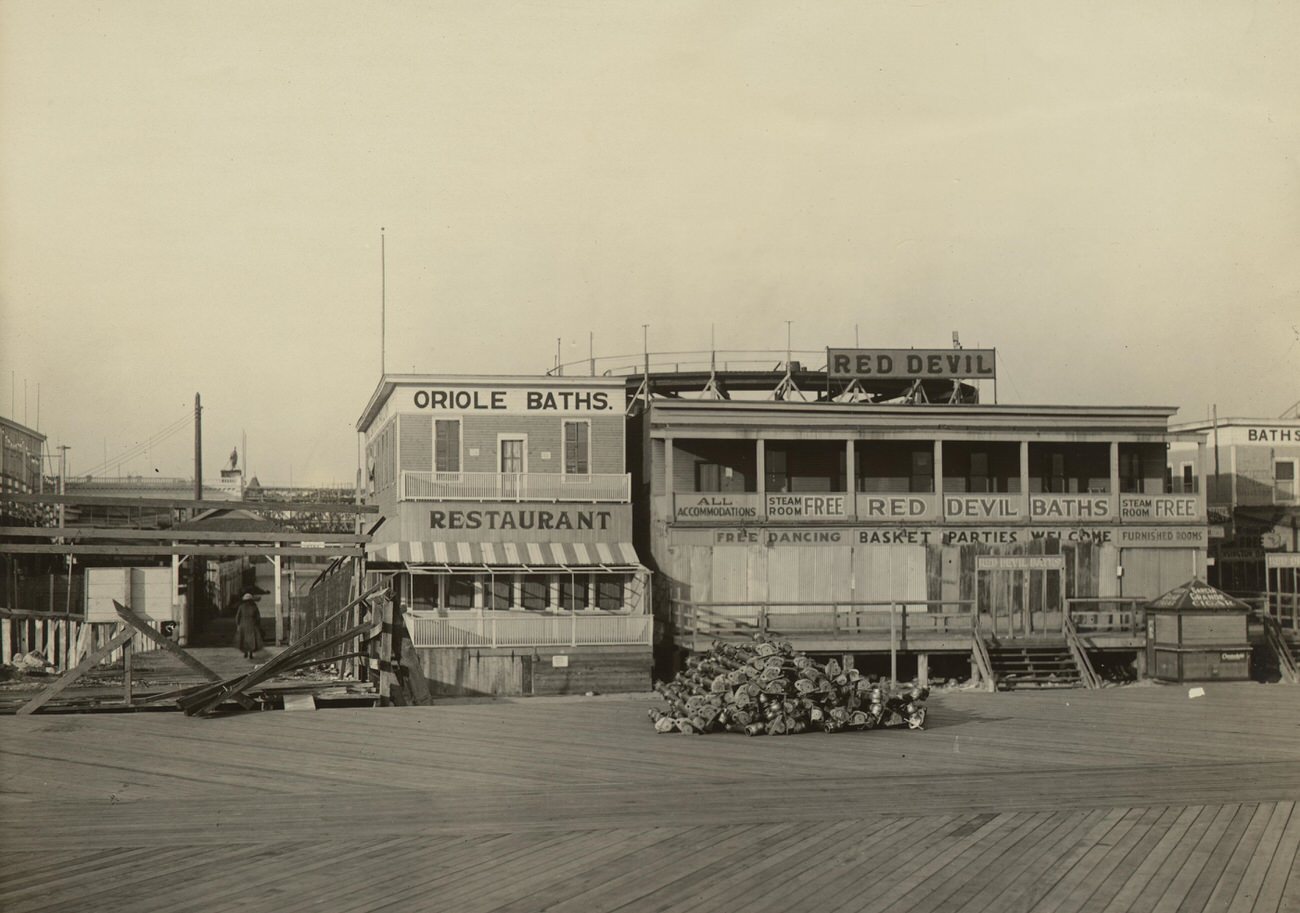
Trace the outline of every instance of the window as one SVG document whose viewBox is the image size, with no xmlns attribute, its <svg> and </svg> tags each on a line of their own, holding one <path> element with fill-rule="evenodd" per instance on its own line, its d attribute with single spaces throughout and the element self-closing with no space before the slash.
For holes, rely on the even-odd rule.
<svg viewBox="0 0 1300 913">
<path fill-rule="evenodd" d="M 469 575 L 454 575 L 446 578 L 446 606 L 451 609 L 470 609 L 474 607 L 474 596 L 475 588 L 474 577 Z"/>
<path fill-rule="evenodd" d="M 928 492 L 934 492 L 932 459 L 934 451 L 927 449 L 925 450 L 914 450 L 911 454 L 911 468 L 910 491 L 915 493 Z"/>
<path fill-rule="evenodd" d="M 1187 462 L 1180 463 L 1179 491 L 1175 493 L 1192 493 L 1196 491 L 1195 474 L 1195 468 L 1193 463 Z"/>
<path fill-rule="evenodd" d="M 434 472 L 459 473 L 461 469 L 461 436 L 460 419 L 445 420 L 434 421 Z"/>
<path fill-rule="evenodd" d="M 566 574 L 559 577 L 561 609 L 570 612 L 585 610 L 590 606 L 590 574 Z"/>
<path fill-rule="evenodd" d="M 1279 503 L 1288 502 L 1294 502 L 1297 498 L 1297 459 L 1276 459 L 1274 463 L 1274 501 Z"/>
<path fill-rule="evenodd" d="M 624 599 L 622 574 L 614 577 L 603 576 L 598 579 L 597 586 L 597 608 L 603 611 L 620 611 L 623 607 Z"/>
<path fill-rule="evenodd" d="M 589 461 L 589 449 L 590 423 L 586 421 L 565 421 L 563 426 L 564 446 L 564 474 L 586 475 L 590 472 Z"/>
<path fill-rule="evenodd" d="M 978 451 L 970 453 L 970 468 L 968 482 L 968 491 L 975 493 L 985 493 L 990 491 L 989 466 L 988 453 Z"/>
<path fill-rule="evenodd" d="M 513 601 L 514 576 L 510 574 L 496 574 L 491 576 L 490 598 L 488 602 L 488 607 L 494 610 L 506 611 L 511 608 Z"/>
<path fill-rule="evenodd" d="M 1141 455 L 1136 452 L 1128 452 L 1121 450 L 1119 457 L 1119 464 L 1120 486 L 1121 492 L 1128 493 L 1142 492 L 1143 473 Z"/>
<path fill-rule="evenodd" d="M 549 576 L 542 574 L 526 574 L 521 576 L 522 594 L 521 592 L 522 606 L 525 610 L 540 611 L 547 609 L 549 602 Z"/>
<path fill-rule="evenodd" d="M 696 464 L 695 492 L 720 492 L 722 488 L 722 467 L 716 463 L 701 462 Z"/>
<path fill-rule="evenodd" d="M 422 611 L 429 611 L 438 609 L 439 579 L 435 576 L 423 574 L 416 574 L 411 577 L 411 602 L 413 610 Z"/>
</svg>

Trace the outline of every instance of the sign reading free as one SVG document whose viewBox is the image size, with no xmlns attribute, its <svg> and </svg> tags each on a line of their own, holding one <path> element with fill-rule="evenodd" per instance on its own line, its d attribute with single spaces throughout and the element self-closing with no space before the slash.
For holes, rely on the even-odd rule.
<svg viewBox="0 0 1300 913">
<path fill-rule="evenodd" d="M 797 519 L 843 518 L 849 516 L 849 495 L 842 493 L 830 493 L 826 494 L 767 494 L 767 517 L 772 520 Z"/>
<path fill-rule="evenodd" d="M 838 349 L 828 348 L 828 372 L 831 377 L 845 379 L 858 378 L 911 379 L 935 378 L 940 379 L 995 379 L 995 349 Z"/>
<path fill-rule="evenodd" d="M 1149 495 L 1127 494 L 1120 497 L 1120 516 L 1124 520 L 1181 519 L 1196 519 L 1199 515 L 1199 504 L 1197 495 Z"/>
</svg>

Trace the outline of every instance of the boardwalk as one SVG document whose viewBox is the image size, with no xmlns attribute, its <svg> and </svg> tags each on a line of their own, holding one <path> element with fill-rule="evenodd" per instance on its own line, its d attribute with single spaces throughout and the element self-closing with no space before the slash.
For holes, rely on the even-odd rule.
<svg viewBox="0 0 1300 913">
<path fill-rule="evenodd" d="M 648 697 L 570 698 L 445 704 L 430 708 L 247 714 L 204 721 L 160 714 L 1 718 L 0 909 L 7 911 L 476 911 L 988 911 L 1271 911 L 1300 909 L 1300 688 L 1225 684 L 1192 701 L 1184 688 L 1152 686 L 1039 694 L 950 693 L 933 700 L 929 730 L 773 738 L 655 735 L 645 717 Z"/>
</svg>

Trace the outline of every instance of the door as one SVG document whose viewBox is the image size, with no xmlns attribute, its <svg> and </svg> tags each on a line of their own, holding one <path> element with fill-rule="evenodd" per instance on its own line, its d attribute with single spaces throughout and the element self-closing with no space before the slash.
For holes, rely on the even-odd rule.
<svg viewBox="0 0 1300 913">
<path fill-rule="evenodd" d="M 499 441 L 499 463 L 500 481 L 503 498 L 518 498 L 521 494 L 522 477 L 526 470 L 526 439 L 521 437 L 502 437 Z"/>
<path fill-rule="evenodd" d="M 1010 638 L 1058 636 L 1063 634 L 1065 591 L 1064 561 L 1061 555 L 1048 556 L 979 556 L 976 561 L 977 601 L 981 629 L 992 632 L 995 637 Z"/>
</svg>

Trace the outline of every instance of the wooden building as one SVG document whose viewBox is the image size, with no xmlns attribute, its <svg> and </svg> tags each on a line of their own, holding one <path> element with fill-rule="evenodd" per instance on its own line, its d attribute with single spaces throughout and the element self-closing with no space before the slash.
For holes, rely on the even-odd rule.
<svg viewBox="0 0 1300 913">
<path fill-rule="evenodd" d="M 1269 580 L 1266 556 L 1300 552 L 1300 419 L 1229 417 L 1211 421 L 1184 423 L 1173 426 L 1176 431 L 1205 435 L 1208 449 L 1207 498 L 1212 526 L 1223 533 L 1210 541 L 1213 564 L 1208 571 L 1210 583 L 1241 597 L 1256 597 L 1271 589 L 1276 592 L 1278 580 Z M 1195 449 L 1182 442 L 1170 446 L 1168 457 L 1168 488 L 1179 492 L 1194 484 Z"/>
<path fill-rule="evenodd" d="M 651 617 L 649 578 L 632 545 L 632 494 L 626 465 L 624 380 L 620 378 L 384 375 L 356 425 L 363 438 L 368 499 L 378 505 L 382 519 L 367 553 L 371 576 L 392 578 L 423 668 L 435 693 L 533 694 L 648 689 L 650 682 Z"/>
<path fill-rule="evenodd" d="M 919 396 L 849 398 L 828 379 L 814 401 L 647 398 L 632 425 L 639 453 L 633 483 L 639 495 L 638 545 L 657 575 L 656 609 L 679 651 L 705 648 L 714 637 L 768 631 L 788 637 L 804 650 L 840 653 L 877 665 L 892 649 L 901 674 L 928 675 L 933 660 L 965 678 L 967 660 L 999 666 L 1008 682 L 1047 670 L 1046 680 L 1073 680 L 1072 648 L 1104 661 L 1117 651 L 1141 669 L 1145 637 L 1138 605 L 1205 571 L 1207 534 L 1203 478 L 1207 467 L 1203 434 L 1170 430 L 1171 407 L 1036 406 L 922 402 Z M 1169 493 L 1165 485 L 1166 447 L 1185 442 L 1194 454 L 1193 491 Z"/>
</svg>

